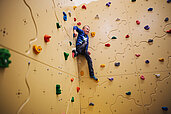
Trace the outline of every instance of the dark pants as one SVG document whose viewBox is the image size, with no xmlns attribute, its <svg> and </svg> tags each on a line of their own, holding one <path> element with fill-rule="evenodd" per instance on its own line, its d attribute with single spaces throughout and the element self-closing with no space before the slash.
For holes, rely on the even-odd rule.
<svg viewBox="0 0 171 114">
<path fill-rule="evenodd" d="M 91 57 L 90 58 L 88 51 L 87 53 L 86 48 L 87 42 L 85 42 L 81 45 L 77 45 L 76 47 L 76 51 L 79 52 L 77 53 L 82 55 L 85 56 L 86 59 L 88 64 L 89 72 L 90 76 L 94 76 L 94 70 L 93 69 Z"/>
</svg>

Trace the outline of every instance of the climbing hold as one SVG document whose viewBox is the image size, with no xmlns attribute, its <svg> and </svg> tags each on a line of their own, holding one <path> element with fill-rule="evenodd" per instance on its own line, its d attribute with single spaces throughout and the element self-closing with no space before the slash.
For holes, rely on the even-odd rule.
<svg viewBox="0 0 171 114">
<path fill-rule="evenodd" d="M 45 42 L 49 42 L 51 37 L 52 36 L 46 35 L 44 35 L 44 40 Z"/>
<path fill-rule="evenodd" d="M 78 93 L 80 91 L 80 87 L 79 87 L 76 88 Z"/>
<path fill-rule="evenodd" d="M 160 76 L 160 74 L 153 74 L 157 77 L 155 78 L 159 78 Z"/>
<path fill-rule="evenodd" d="M 141 24 L 140 23 L 140 21 L 138 20 L 136 20 L 137 25 Z"/>
<path fill-rule="evenodd" d="M 111 80 L 109 81 L 113 81 L 114 78 L 112 77 L 107 79 Z"/>
<path fill-rule="evenodd" d="M 114 36 L 110 39 L 116 39 L 118 38 Z"/>
<path fill-rule="evenodd" d="M 120 18 L 117 18 L 116 21 L 120 21 Z"/>
<path fill-rule="evenodd" d="M 35 54 L 39 54 L 41 51 L 42 50 L 41 46 L 39 46 L 33 45 L 33 52 L 34 50 Z"/>
<path fill-rule="evenodd" d="M 141 55 L 139 54 L 135 54 L 136 57 L 139 57 Z"/>
<path fill-rule="evenodd" d="M 165 32 L 170 33 L 171 33 L 171 29 Z"/>
<path fill-rule="evenodd" d="M 28 64 L 29 66 L 31 62 L 29 60 Z"/>
<path fill-rule="evenodd" d="M 131 95 L 131 94 L 130 90 L 129 92 L 126 92 L 126 95 Z"/>
<path fill-rule="evenodd" d="M 164 58 L 159 58 L 160 63 L 161 62 L 164 62 Z"/>
<path fill-rule="evenodd" d="M 167 22 L 169 19 L 167 16 L 164 21 Z"/>
<path fill-rule="evenodd" d="M 129 38 L 129 35 L 126 35 L 125 38 Z"/>
<path fill-rule="evenodd" d="M 108 2 L 107 4 L 106 2 L 106 6 L 110 7 L 111 3 L 112 2 Z"/>
<path fill-rule="evenodd" d="M 89 106 L 94 106 L 94 103 L 89 103 Z"/>
<path fill-rule="evenodd" d="M 65 61 L 66 59 L 67 61 L 67 59 L 69 55 L 69 53 L 64 52 Z"/>
<path fill-rule="evenodd" d="M 63 20 L 66 21 L 67 21 L 67 15 L 64 11 L 63 13 Z"/>
<path fill-rule="evenodd" d="M 140 79 L 145 80 L 145 78 L 142 74 L 140 77 Z"/>
<path fill-rule="evenodd" d="M 99 15 L 97 14 L 95 17 L 95 19 L 99 19 Z"/>
<path fill-rule="evenodd" d="M 86 6 L 84 5 L 82 5 L 82 9 L 86 9 Z"/>
<path fill-rule="evenodd" d="M 168 107 L 162 107 L 163 112 L 164 111 L 167 111 L 168 109 Z"/>
<path fill-rule="evenodd" d="M 56 93 L 57 95 L 61 94 L 61 92 L 60 85 L 56 85 Z"/>
<path fill-rule="evenodd" d="M 71 18 L 71 11 L 69 9 L 68 13 Z"/>
<path fill-rule="evenodd" d="M 90 55 L 91 54 L 88 50 L 88 54 Z"/>
<path fill-rule="evenodd" d="M 71 43 L 73 42 L 69 41 L 70 46 L 73 44 Z"/>
<path fill-rule="evenodd" d="M 171 1 L 171 0 L 167 0 L 167 3 L 170 3 Z"/>
<path fill-rule="evenodd" d="M 10 61 L 9 58 L 11 55 L 9 52 L 9 50 L 4 48 L 0 48 L 0 67 L 2 68 L 9 67 L 9 64 L 11 63 L 11 59 Z"/>
<path fill-rule="evenodd" d="M 148 41 L 149 45 L 153 44 L 153 39 L 149 39 Z"/>
<path fill-rule="evenodd" d="M 74 78 L 71 78 L 71 82 L 75 81 L 74 80 Z"/>
<path fill-rule="evenodd" d="M 148 64 L 151 62 L 148 60 L 146 60 L 145 63 Z"/>
<path fill-rule="evenodd" d="M 80 26 L 81 24 L 81 22 L 79 22 L 76 24 Z"/>
<path fill-rule="evenodd" d="M 82 77 L 84 75 L 84 71 L 81 71 L 80 74 Z"/>
<path fill-rule="evenodd" d="M 74 102 L 74 97 L 72 97 L 71 102 Z"/>
<path fill-rule="evenodd" d="M 144 28 L 145 30 L 149 30 L 150 28 L 147 24 Z"/>
<path fill-rule="evenodd" d="M 77 7 L 78 6 L 73 6 L 74 11 Z"/>
<path fill-rule="evenodd" d="M 76 21 L 76 18 L 74 18 L 74 21 Z"/>
<path fill-rule="evenodd" d="M 120 62 L 115 62 L 115 66 L 120 66 Z"/>
<path fill-rule="evenodd" d="M 105 64 L 101 64 L 100 67 L 104 68 L 105 66 Z"/>
<path fill-rule="evenodd" d="M 108 43 L 104 45 L 107 47 L 110 47 L 110 44 Z"/>
<path fill-rule="evenodd" d="M 60 23 L 56 23 L 57 29 L 60 28 L 62 27 L 58 24 Z"/>
<path fill-rule="evenodd" d="M 95 36 L 95 32 L 91 32 L 91 36 L 94 37 Z"/>
<path fill-rule="evenodd" d="M 137 0 L 132 0 L 130 1 L 135 2 Z"/>
<path fill-rule="evenodd" d="M 152 8 L 148 8 L 148 11 L 152 11 L 154 9 Z"/>
</svg>

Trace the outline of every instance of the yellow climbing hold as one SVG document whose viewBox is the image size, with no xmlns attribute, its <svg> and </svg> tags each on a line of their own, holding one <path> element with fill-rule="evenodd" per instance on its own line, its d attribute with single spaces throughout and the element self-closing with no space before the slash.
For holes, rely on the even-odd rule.
<svg viewBox="0 0 171 114">
<path fill-rule="evenodd" d="M 160 63 L 161 62 L 164 62 L 164 58 L 159 58 Z"/>
<path fill-rule="evenodd" d="M 95 32 L 91 32 L 91 36 L 94 37 L 95 36 Z"/>
<path fill-rule="evenodd" d="M 84 71 L 82 71 L 80 73 L 82 77 L 84 75 Z"/>
<path fill-rule="evenodd" d="M 77 7 L 78 6 L 73 6 L 74 11 Z"/>
<path fill-rule="evenodd" d="M 41 46 L 39 46 L 33 45 L 33 52 L 34 50 L 35 54 L 39 54 L 41 51 L 42 50 Z"/>
<path fill-rule="evenodd" d="M 105 64 L 101 64 L 100 67 L 105 67 Z"/>
</svg>

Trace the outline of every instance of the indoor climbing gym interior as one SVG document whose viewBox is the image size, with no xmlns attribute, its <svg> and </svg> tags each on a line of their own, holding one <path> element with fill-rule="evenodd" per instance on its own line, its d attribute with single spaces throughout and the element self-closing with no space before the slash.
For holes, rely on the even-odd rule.
<svg viewBox="0 0 171 114">
<path fill-rule="evenodd" d="M 0 114 L 171 114 L 171 0 L 79 0 L 0 0 L 0 13 L 1 17 L 0 22 Z"/>
</svg>

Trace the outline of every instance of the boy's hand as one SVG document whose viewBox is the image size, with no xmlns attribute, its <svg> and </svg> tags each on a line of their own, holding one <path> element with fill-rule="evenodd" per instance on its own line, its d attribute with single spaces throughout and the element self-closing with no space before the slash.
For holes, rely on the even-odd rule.
<svg viewBox="0 0 171 114">
<path fill-rule="evenodd" d="M 75 29 L 73 32 L 74 33 L 74 37 L 77 37 L 78 34 Z"/>
</svg>

